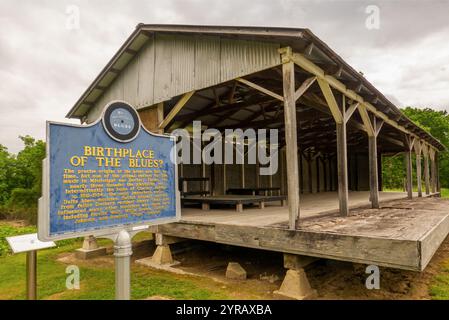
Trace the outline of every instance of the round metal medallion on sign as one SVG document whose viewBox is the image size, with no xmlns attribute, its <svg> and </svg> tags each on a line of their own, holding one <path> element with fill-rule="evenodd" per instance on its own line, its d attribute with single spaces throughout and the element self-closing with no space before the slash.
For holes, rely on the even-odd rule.
<svg viewBox="0 0 449 320">
<path fill-rule="evenodd" d="M 113 102 L 106 107 L 103 117 L 103 124 L 106 131 L 112 138 L 120 142 L 129 142 L 133 140 L 138 134 L 140 129 L 140 120 L 139 116 L 137 112 L 133 107 L 128 104 L 124 102 Z"/>
</svg>

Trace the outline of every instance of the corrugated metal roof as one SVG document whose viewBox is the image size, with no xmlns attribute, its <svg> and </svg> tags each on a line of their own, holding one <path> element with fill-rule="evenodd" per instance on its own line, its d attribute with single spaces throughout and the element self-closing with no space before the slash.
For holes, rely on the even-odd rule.
<svg viewBox="0 0 449 320">
<path fill-rule="evenodd" d="M 381 103 L 375 107 L 390 116 L 394 115 L 400 123 L 410 125 L 408 129 L 429 142 L 441 150 L 445 147 L 427 132 L 415 124 L 408 118 L 378 90 L 358 72 L 348 64 L 326 44 L 312 33 L 309 29 L 295 28 L 255 27 L 215 26 L 169 25 L 161 25 L 139 24 L 133 32 L 72 108 L 67 115 L 68 118 L 83 118 L 95 101 L 86 100 L 92 97 L 96 91 L 103 90 L 113 83 L 118 75 L 152 36 L 157 33 L 193 35 L 204 35 L 226 37 L 233 39 L 265 41 L 278 43 L 282 46 L 291 46 L 293 51 L 300 52 L 308 51 L 310 59 L 314 62 L 324 64 L 330 67 L 334 66 L 342 81 L 355 81 L 361 84 L 360 90 L 374 97 Z"/>
</svg>

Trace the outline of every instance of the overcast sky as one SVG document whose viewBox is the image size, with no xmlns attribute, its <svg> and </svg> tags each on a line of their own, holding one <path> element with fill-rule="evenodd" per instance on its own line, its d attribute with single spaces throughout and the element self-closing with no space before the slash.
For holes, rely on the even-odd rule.
<svg viewBox="0 0 449 320">
<path fill-rule="evenodd" d="M 28 134 L 44 140 L 46 120 L 69 121 L 63 117 L 140 21 L 147 23 L 242 25 L 288 27 L 307 27 L 323 40 L 357 70 L 362 71 L 367 79 L 399 106 L 411 105 L 421 107 L 427 106 L 437 109 L 449 109 L 449 1 L 413 1 L 406 0 L 374 1 L 266 0 L 160 0 L 156 1 L 108 0 L 0 0 L 0 143 L 8 147 L 9 151 L 16 152 L 23 147 L 17 136 Z M 374 4 L 379 10 L 379 26 L 372 18 L 376 18 L 376 7 L 366 8 Z M 79 9 L 79 29 L 74 17 Z"/>
</svg>

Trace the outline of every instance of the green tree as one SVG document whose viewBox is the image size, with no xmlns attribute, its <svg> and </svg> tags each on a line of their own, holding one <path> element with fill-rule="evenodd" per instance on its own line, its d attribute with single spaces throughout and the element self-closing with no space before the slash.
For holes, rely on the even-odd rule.
<svg viewBox="0 0 449 320">
<path fill-rule="evenodd" d="M 15 160 L 12 155 L 8 152 L 7 148 L 0 144 L 0 207 L 4 206 L 9 199 L 11 192 L 14 187 L 12 173 L 13 173 L 14 161 Z"/>
<path fill-rule="evenodd" d="M 438 111 L 428 108 L 421 109 L 412 107 L 407 107 L 401 111 L 412 120 L 416 124 L 428 132 L 445 146 L 449 147 L 449 114 L 445 111 Z M 397 155 L 393 157 L 384 157 L 382 169 L 384 188 L 387 189 L 400 189 L 404 187 L 405 172 L 404 155 Z M 442 187 L 449 187 L 449 154 L 446 150 L 439 153 L 440 175 L 440 180 Z M 416 168 L 412 171 L 415 175 Z M 415 160 L 412 165 L 416 165 Z"/>
<path fill-rule="evenodd" d="M 42 162 L 45 157 L 46 150 L 45 149 L 45 143 L 41 140 L 36 140 L 30 136 L 19 136 L 25 146 L 23 150 L 18 153 L 16 160 L 15 174 L 17 179 L 16 186 L 20 188 L 29 189 L 39 194 L 41 193 L 42 177 Z"/>
<path fill-rule="evenodd" d="M 431 135 L 437 139 L 447 148 L 449 147 L 449 116 L 447 111 L 438 111 L 428 108 L 421 109 L 409 107 L 402 110 L 409 118 L 422 128 L 428 131 Z M 439 153 L 440 177 L 441 187 L 449 187 L 449 154 L 447 150 Z"/>
<path fill-rule="evenodd" d="M 46 151 L 44 142 L 40 140 L 36 140 L 30 136 L 20 137 L 24 144 L 24 148 L 16 155 L 10 154 L 5 147 L 0 145 L 0 215 L 15 218 L 23 218 L 28 219 L 32 222 L 36 221 L 37 205 L 37 201 L 41 194 L 42 176 L 42 160 L 44 159 Z"/>
</svg>

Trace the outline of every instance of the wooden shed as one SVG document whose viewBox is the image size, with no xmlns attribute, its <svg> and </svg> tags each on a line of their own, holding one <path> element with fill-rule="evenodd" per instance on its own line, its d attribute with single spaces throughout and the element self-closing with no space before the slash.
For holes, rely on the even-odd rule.
<svg viewBox="0 0 449 320">
<path fill-rule="evenodd" d="M 112 100 L 124 100 L 136 107 L 149 131 L 170 133 L 174 130 L 191 126 L 193 121 L 200 121 L 205 128 L 215 128 L 222 132 L 228 128 L 279 129 L 279 170 L 272 176 L 259 176 L 258 164 L 180 164 L 181 178 L 198 187 L 208 182 L 207 194 L 198 194 L 190 199 L 193 204 L 182 209 L 182 222 L 154 228 L 161 245 L 169 243 L 163 236 L 202 240 L 300 255 L 373 264 L 411 270 L 423 270 L 449 231 L 449 212 L 446 201 L 437 198 L 439 191 L 437 154 L 445 148 L 441 143 L 411 121 L 378 90 L 308 29 L 204 26 L 154 25 L 140 24 L 68 113 L 68 118 L 78 118 L 83 123 L 90 123 L 98 119 L 104 106 Z M 382 192 L 381 157 L 405 153 L 404 175 L 406 179 L 406 192 L 390 193 Z M 243 191 L 251 192 L 246 197 L 280 196 L 278 203 L 258 197 L 253 202 L 237 201 L 244 198 Z M 417 193 L 413 193 L 413 176 L 416 176 Z M 185 196 L 188 201 L 190 185 L 184 187 Z M 238 212 L 227 208 L 226 204 L 235 204 Z M 288 206 L 282 206 L 282 197 L 286 197 Z M 260 206 L 247 207 L 246 203 L 256 203 Z M 413 175 L 413 158 L 417 164 Z M 201 206 L 196 208 L 194 198 Z"/>
</svg>

